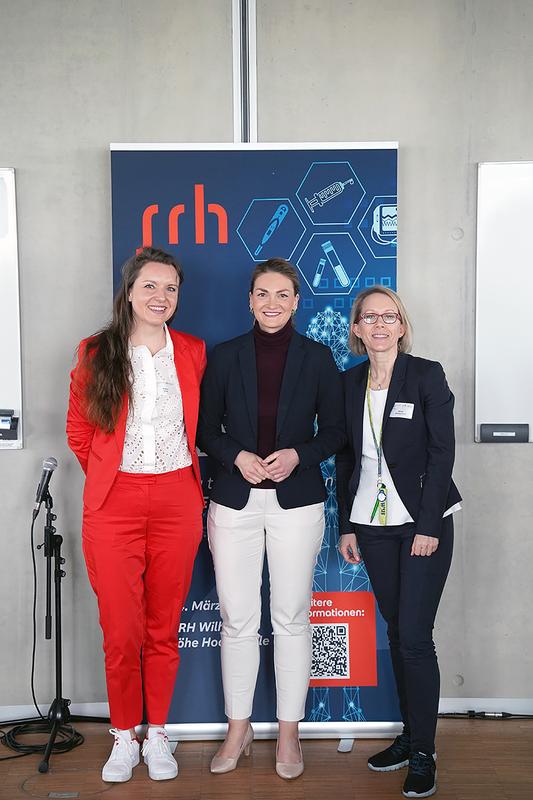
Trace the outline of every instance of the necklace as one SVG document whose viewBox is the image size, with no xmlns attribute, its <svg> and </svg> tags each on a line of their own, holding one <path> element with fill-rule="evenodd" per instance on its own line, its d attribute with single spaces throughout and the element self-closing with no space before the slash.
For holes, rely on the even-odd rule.
<svg viewBox="0 0 533 800">
<path fill-rule="evenodd" d="M 378 382 L 377 377 L 376 378 L 372 378 L 370 370 L 369 369 L 368 380 L 368 387 L 371 389 L 376 390 L 382 390 L 382 382 Z M 372 387 L 372 384 L 374 384 L 374 387 Z"/>
</svg>

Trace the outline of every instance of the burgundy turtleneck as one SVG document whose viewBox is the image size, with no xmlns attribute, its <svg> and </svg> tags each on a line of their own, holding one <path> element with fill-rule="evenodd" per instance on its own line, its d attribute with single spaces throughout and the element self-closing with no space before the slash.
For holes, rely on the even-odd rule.
<svg viewBox="0 0 533 800">
<path fill-rule="evenodd" d="M 276 433 L 277 413 L 282 380 L 289 346 L 293 331 L 292 321 L 290 319 L 282 329 L 274 333 L 263 332 L 256 322 L 253 329 L 256 355 L 258 411 L 258 430 L 257 453 L 263 459 L 276 450 Z M 276 484 L 272 481 L 266 480 L 253 488 L 275 488 Z"/>
</svg>

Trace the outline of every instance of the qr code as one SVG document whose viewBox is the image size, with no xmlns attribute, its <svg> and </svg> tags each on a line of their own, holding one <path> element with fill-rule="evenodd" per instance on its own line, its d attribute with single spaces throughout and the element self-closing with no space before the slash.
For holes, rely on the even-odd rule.
<svg viewBox="0 0 533 800">
<path fill-rule="evenodd" d="M 312 656 L 311 679 L 334 679 L 350 677 L 349 662 L 349 630 L 347 625 L 341 624 L 312 624 Z"/>
</svg>

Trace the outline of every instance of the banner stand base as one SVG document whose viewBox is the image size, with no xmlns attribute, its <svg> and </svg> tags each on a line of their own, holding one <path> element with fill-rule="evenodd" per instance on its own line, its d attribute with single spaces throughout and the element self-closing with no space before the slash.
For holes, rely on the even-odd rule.
<svg viewBox="0 0 533 800">
<path fill-rule="evenodd" d="M 343 752 L 348 752 L 352 749 L 354 739 L 361 738 L 393 738 L 401 733 L 403 725 L 399 722 L 301 722 L 299 726 L 300 739 L 340 739 L 341 742 L 351 743 L 349 750 L 339 750 Z M 227 726 L 223 723 L 177 724 L 167 723 L 166 730 L 170 740 L 175 741 L 210 740 L 219 740 L 225 737 Z M 276 739 L 278 734 L 278 724 L 273 722 L 252 722 L 255 739 Z"/>
<path fill-rule="evenodd" d="M 354 744 L 354 738 L 341 738 L 337 748 L 337 752 L 348 753 L 352 751 Z"/>
</svg>

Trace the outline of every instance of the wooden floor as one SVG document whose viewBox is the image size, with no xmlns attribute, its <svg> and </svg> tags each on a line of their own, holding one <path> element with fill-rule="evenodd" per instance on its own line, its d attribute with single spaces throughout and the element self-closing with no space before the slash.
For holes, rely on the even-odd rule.
<svg viewBox="0 0 533 800">
<path fill-rule="evenodd" d="M 292 782 L 283 781 L 273 772 L 275 743 L 271 741 L 256 741 L 251 758 L 242 758 L 236 771 L 223 775 L 210 775 L 209 762 L 217 746 L 217 742 L 186 742 L 178 744 L 179 777 L 174 781 L 154 782 L 149 779 L 144 764 L 138 766 L 131 781 L 125 784 L 106 784 L 101 781 L 100 768 L 108 755 L 111 739 L 104 724 L 76 723 L 75 727 L 85 735 L 85 744 L 69 753 L 53 757 L 51 770 L 46 776 L 37 772 L 39 757 L 31 756 L 0 763 L 0 799 L 11 800 L 67 796 L 86 800 L 105 796 L 112 800 L 209 800 L 314 800 L 385 800 L 401 798 L 401 788 L 406 772 L 372 773 L 366 766 L 367 757 L 383 746 L 383 741 L 357 739 L 351 754 L 336 753 L 337 740 L 307 740 L 302 744 L 306 768 L 302 777 Z M 533 800 L 533 721 L 469 721 L 443 720 L 439 722 L 438 751 L 438 796 L 442 800 Z M 12 753 L 3 746 L 0 750 L 0 758 Z"/>
</svg>

